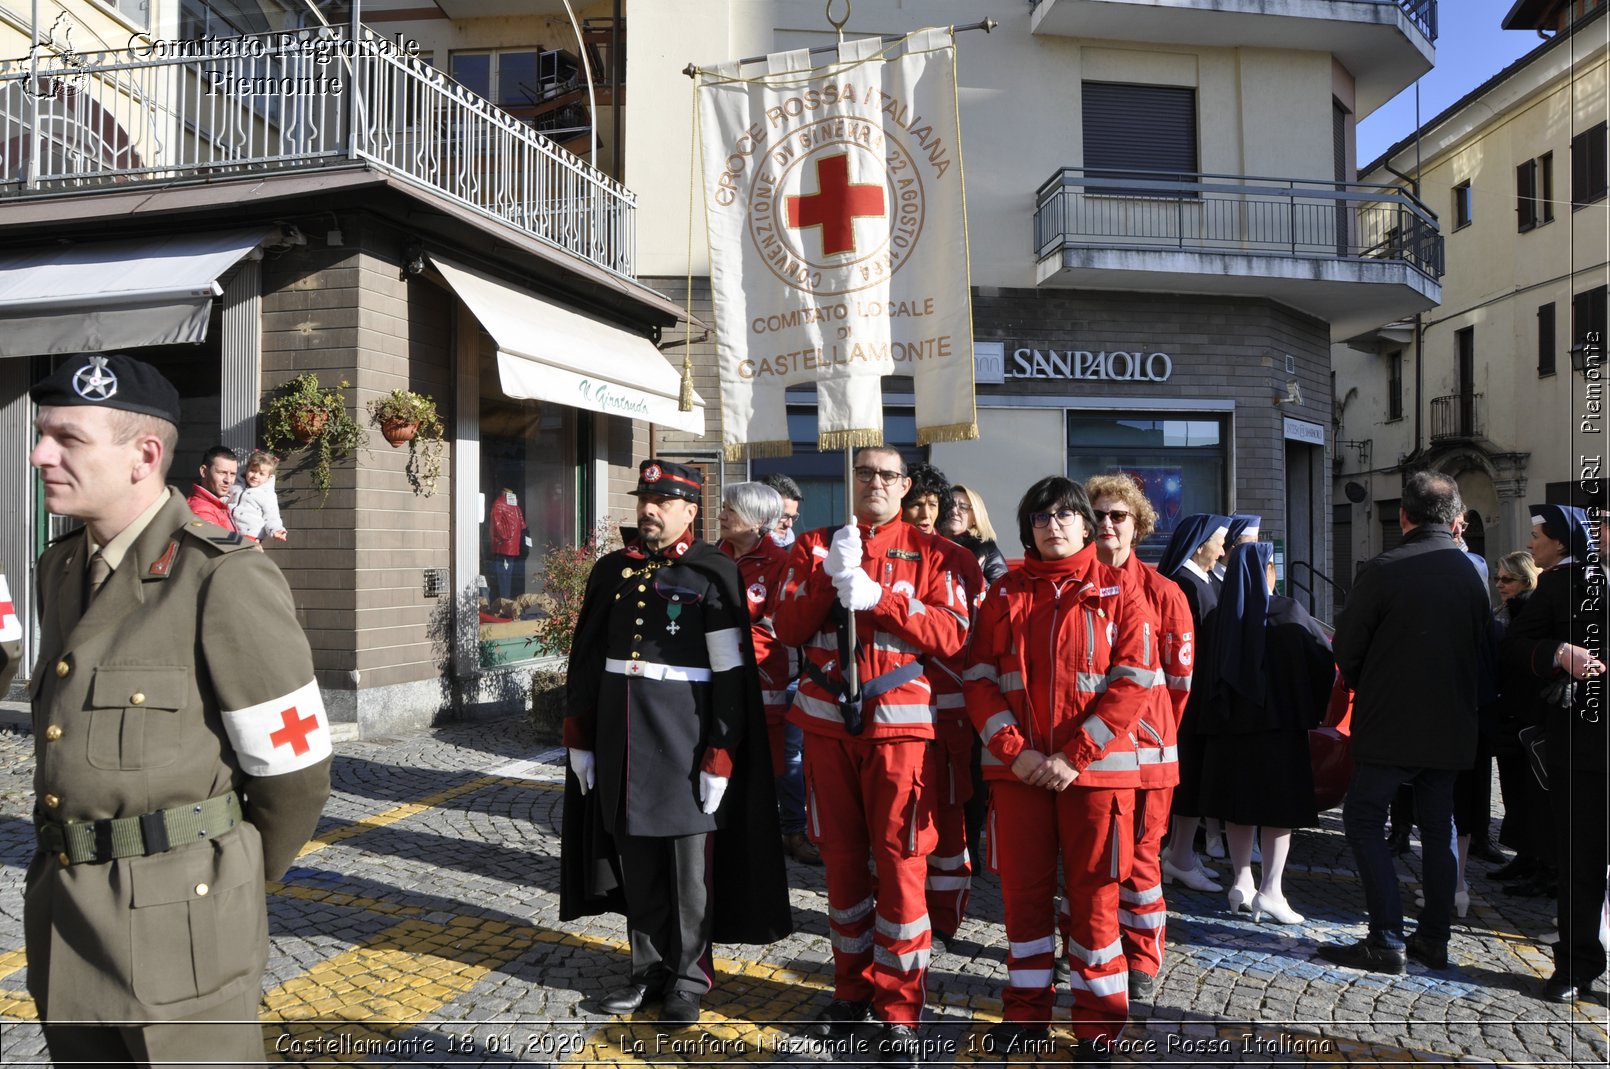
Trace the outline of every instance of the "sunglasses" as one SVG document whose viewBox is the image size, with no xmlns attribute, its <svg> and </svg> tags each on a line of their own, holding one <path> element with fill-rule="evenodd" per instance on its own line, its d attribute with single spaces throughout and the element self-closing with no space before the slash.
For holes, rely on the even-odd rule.
<svg viewBox="0 0 1610 1069">
<path fill-rule="evenodd" d="M 1499 583 L 1515 583 L 1521 581 L 1517 578 L 1512 576 L 1507 576 L 1501 574 L 1497 576 L 1495 581 Z"/>
<path fill-rule="evenodd" d="M 1110 517 L 1115 527 L 1121 525 L 1133 515 L 1131 511 L 1120 509 L 1102 511 L 1098 509 L 1093 511 L 1095 523 L 1099 526 L 1106 518 Z"/>
</svg>

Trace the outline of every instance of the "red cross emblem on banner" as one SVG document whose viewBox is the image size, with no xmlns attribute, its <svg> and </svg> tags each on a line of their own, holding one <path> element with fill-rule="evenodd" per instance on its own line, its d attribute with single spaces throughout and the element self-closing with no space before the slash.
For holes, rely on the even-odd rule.
<svg viewBox="0 0 1610 1069">
<path fill-rule="evenodd" d="M 820 226 L 824 256 L 855 251 L 854 222 L 857 218 L 882 217 L 886 215 L 884 187 L 873 184 L 851 184 L 848 175 L 848 155 L 841 153 L 816 159 L 818 193 L 785 197 L 785 207 L 788 226 L 796 228 Z"/>
<path fill-rule="evenodd" d="M 319 728 L 319 722 L 317 716 L 299 717 L 296 707 L 292 706 L 281 712 L 283 728 L 270 734 L 269 739 L 275 748 L 289 744 L 296 756 L 306 753 L 311 749 L 306 738 Z"/>
</svg>

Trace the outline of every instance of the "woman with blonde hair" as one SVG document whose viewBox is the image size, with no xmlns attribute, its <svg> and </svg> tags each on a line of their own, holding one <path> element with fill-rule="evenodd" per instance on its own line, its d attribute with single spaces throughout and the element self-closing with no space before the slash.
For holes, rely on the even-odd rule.
<svg viewBox="0 0 1610 1069">
<path fill-rule="evenodd" d="M 992 583 L 1007 571 L 1007 563 L 996 542 L 996 534 L 991 524 L 983 498 L 958 482 L 951 486 L 954 507 L 946 525 L 940 533 L 975 553 L 987 583 Z"/>
</svg>

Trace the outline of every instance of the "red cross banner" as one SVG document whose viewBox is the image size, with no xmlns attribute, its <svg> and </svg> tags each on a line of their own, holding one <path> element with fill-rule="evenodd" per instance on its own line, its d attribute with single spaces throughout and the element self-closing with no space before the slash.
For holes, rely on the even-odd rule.
<svg viewBox="0 0 1610 1069">
<path fill-rule="evenodd" d="M 787 386 L 816 385 L 820 450 L 883 443 L 881 377 L 908 374 L 914 382 L 918 444 L 976 438 L 970 293 L 953 33 L 929 28 L 890 43 L 874 38 L 840 44 L 835 63 L 812 68 L 809 52 L 778 53 L 752 64 L 729 63 L 698 71 L 698 122 L 722 396 L 723 440 L 728 459 L 790 453 L 784 397 Z"/>
<path fill-rule="evenodd" d="M 224 717 L 225 726 L 243 770 L 249 775 L 257 777 L 280 775 L 313 765 L 332 753 L 332 739 L 321 695 L 316 682 L 311 681 L 292 692 L 243 709 L 226 711 Z"/>
</svg>

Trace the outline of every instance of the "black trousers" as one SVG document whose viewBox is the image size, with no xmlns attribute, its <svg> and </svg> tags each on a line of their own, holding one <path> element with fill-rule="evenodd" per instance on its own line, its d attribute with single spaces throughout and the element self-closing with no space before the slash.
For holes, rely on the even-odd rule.
<svg viewBox="0 0 1610 1069">
<path fill-rule="evenodd" d="M 633 982 L 702 996 L 712 986 L 713 974 L 710 947 L 714 904 L 710 893 L 711 837 L 708 833 L 668 838 L 616 835 L 615 844 L 621 861 L 623 892 L 626 900 Z"/>
<path fill-rule="evenodd" d="M 1555 765 L 1550 768 L 1549 794 L 1553 803 L 1560 871 L 1557 915 L 1560 938 L 1555 947 L 1556 972 L 1582 985 L 1606 972 L 1606 952 L 1599 940 L 1600 920 L 1607 889 L 1607 773 L 1568 768 Z"/>
</svg>

